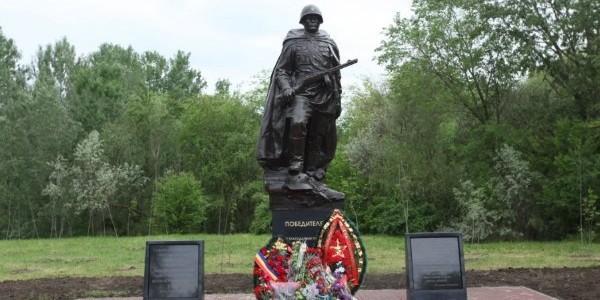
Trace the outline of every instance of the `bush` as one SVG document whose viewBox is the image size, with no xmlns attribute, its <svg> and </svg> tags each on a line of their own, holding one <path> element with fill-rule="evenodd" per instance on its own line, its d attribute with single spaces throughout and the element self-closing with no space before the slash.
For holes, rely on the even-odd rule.
<svg viewBox="0 0 600 300">
<path fill-rule="evenodd" d="M 463 232 L 466 239 L 479 241 L 487 238 L 506 239 L 518 239 L 523 237 L 529 223 L 532 208 L 535 203 L 532 203 L 533 183 L 540 174 L 530 170 L 529 163 L 523 158 L 521 153 L 505 143 L 496 153 L 494 169 L 494 175 L 484 186 L 477 186 L 470 180 L 463 181 L 459 188 L 454 189 L 454 194 L 463 211 L 461 218 L 454 226 Z"/>
<path fill-rule="evenodd" d="M 202 224 L 206 218 L 206 211 L 207 201 L 201 189 L 200 184 L 195 178 L 193 174 L 184 172 L 179 174 L 171 173 L 159 180 L 157 184 L 157 188 L 153 196 L 153 202 L 152 202 L 155 224 L 161 232 L 172 233 L 191 233 L 198 232 L 201 228 Z"/>
<path fill-rule="evenodd" d="M 256 234 L 265 234 L 271 232 L 271 219 L 272 215 L 269 206 L 269 198 L 266 194 L 259 198 L 259 203 L 254 212 L 254 217 L 251 223 L 250 228 L 250 232 Z"/>
</svg>

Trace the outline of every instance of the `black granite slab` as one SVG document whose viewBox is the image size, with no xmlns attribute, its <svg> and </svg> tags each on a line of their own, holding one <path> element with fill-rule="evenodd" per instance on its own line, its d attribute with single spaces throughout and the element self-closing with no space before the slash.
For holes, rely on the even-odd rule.
<svg viewBox="0 0 600 300">
<path fill-rule="evenodd" d="M 407 286 L 407 296 L 409 300 L 431 300 L 436 299 L 459 300 L 466 300 L 467 296 L 465 279 L 464 258 L 462 240 L 462 235 L 459 233 L 416 233 L 406 235 L 406 254 Z"/>
<path fill-rule="evenodd" d="M 152 300 L 165 299 L 173 300 L 204 299 L 204 241 L 147 241 L 146 248 L 144 282 L 144 299 Z"/>
</svg>

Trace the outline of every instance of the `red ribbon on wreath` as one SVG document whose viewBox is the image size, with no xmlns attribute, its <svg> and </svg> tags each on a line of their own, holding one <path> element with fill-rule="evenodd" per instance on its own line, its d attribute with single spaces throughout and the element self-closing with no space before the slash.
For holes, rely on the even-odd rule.
<svg viewBox="0 0 600 300">
<path fill-rule="evenodd" d="M 355 256 L 355 243 L 349 233 L 348 223 L 347 225 L 342 214 L 339 210 L 335 210 L 329 220 L 330 224 L 328 229 L 327 236 L 322 247 L 322 249 L 326 263 L 330 266 L 334 266 L 338 263 L 342 263 L 349 283 L 354 287 L 356 287 L 360 284 L 359 273 L 357 265 L 357 260 Z"/>
</svg>

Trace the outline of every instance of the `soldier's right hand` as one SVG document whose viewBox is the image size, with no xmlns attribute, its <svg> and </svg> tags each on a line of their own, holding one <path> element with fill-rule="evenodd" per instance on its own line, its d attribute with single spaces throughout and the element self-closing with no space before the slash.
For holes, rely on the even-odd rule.
<svg viewBox="0 0 600 300">
<path fill-rule="evenodd" d="M 283 90 L 281 95 L 285 102 L 287 103 L 291 102 L 294 96 L 294 91 L 292 88 L 288 88 Z"/>
</svg>

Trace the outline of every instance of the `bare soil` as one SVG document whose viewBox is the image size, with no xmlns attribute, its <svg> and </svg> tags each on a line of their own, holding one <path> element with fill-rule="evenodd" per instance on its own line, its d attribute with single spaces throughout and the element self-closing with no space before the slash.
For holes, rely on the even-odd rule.
<svg viewBox="0 0 600 300">
<path fill-rule="evenodd" d="M 511 268 L 491 271 L 468 271 L 466 275 L 467 285 L 471 287 L 496 286 L 524 286 L 559 299 L 584 299 L 595 300 L 600 299 L 600 267 L 593 268 L 529 269 L 515 269 Z M 0 299 L 72 299 L 90 297 L 142 297 L 143 277 L 106 277 L 104 278 L 68 278 L 9 281 L 0 282 Z M 205 290 L 207 294 L 226 293 L 251 293 L 252 285 L 252 274 L 206 274 L 205 279 Z M 382 289 L 405 289 L 405 274 L 367 274 L 361 288 L 373 290 Z"/>
</svg>

